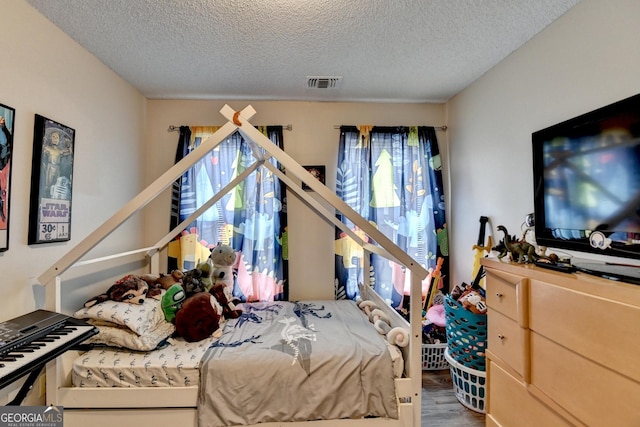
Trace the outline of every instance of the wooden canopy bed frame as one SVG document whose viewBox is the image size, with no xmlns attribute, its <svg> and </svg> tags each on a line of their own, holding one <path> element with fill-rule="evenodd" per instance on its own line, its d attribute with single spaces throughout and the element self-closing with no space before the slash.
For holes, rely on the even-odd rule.
<svg viewBox="0 0 640 427">
<path fill-rule="evenodd" d="M 137 257 L 142 270 L 157 275 L 160 269 L 160 251 L 176 237 L 176 231 L 170 232 L 153 246 L 89 260 L 80 259 L 124 222 L 166 189 L 198 160 L 209 152 L 234 132 L 239 131 L 252 146 L 257 161 L 178 226 L 175 230 L 183 229 L 261 165 L 266 167 L 302 199 L 315 212 L 347 234 L 364 249 L 365 271 L 368 271 L 368 254 L 376 253 L 405 267 L 411 282 L 411 295 L 409 323 L 402 317 L 368 286 L 361 286 L 362 298 L 373 302 L 388 315 L 392 327 L 403 327 L 409 334 L 410 344 L 402 349 L 404 361 L 404 376 L 395 380 L 399 419 L 375 418 L 314 421 L 314 426 L 418 427 L 421 423 L 422 282 L 430 275 L 426 270 L 316 179 L 299 164 L 256 129 L 249 121 L 256 113 L 250 105 L 238 113 L 226 104 L 220 112 L 229 121 L 206 140 L 189 155 L 174 165 L 37 278 L 45 288 L 46 309 L 72 315 L 68 296 L 74 293 L 75 299 L 92 296 L 93 290 L 87 290 L 81 281 L 63 279 L 62 275 L 72 267 L 97 265 Z M 124 426 L 197 425 L 198 386 L 180 387 L 86 388 L 72 387 L 70 370 L 72 362 L 81 353 L 70 351 L 48 364 L 46 370 L 46 404 L 63 406 L 65 426 Z M 335 215 L 307 193 L 290 175 L 294 175 L 332 206 L 346 216 L 376 244 L 368 243 L 338 220 Z M 272 156 L 286 168 L 287 176 L 266 160 Z M 259 427 L 282 425 L 297 426 L 301 422 L 263 423 Z"/>
</svg>

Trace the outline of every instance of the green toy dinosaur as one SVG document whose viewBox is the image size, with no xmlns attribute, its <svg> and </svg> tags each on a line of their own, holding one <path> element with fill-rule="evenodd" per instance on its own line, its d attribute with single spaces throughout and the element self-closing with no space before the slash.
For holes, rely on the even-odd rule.
<svg viewBox="0 0 640 427">
<path fill-rule="evenodd" d="M 497 230 L 504 232 L 504 239 L 503 241 L 507 251 L 510 252 L 512 260 L 516 261 L 519 263 L 531 263 L 538 259 L 535 247 L 531 244 L 523 240 L 512 240 L 507 230 L 503 225 L 498 225 Z"/>
</svg>

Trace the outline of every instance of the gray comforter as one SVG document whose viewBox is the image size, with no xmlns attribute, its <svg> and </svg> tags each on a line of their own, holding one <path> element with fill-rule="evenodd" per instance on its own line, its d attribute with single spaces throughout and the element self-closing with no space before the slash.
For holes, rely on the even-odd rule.
<svg viewBox="0 0 640 427">
<path fill-rule="evenodd" d="M 374 417 L 398 418 L 391 360 L 385 342 L 352 301 L 315 301 L 311 302 L 279 302 L 242 304 L 242 317 L 226 323 L 222 337 L 208 349 L 202 361 L 198 407 L 199 427 L 212 427 L 254 424 L 262 422 Z"/>
</svg>

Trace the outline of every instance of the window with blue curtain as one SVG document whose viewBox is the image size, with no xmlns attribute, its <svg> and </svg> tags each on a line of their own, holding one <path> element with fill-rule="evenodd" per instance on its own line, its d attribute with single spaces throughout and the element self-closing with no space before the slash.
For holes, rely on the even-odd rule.
<svg viewBox="0 0 640 427">
<path fill-rule="evenodd" d="M 434 127 L 368 127 L 342 126 L 340 134 L 336 187 L 336 194 L 430 272 L 438 272 L 442 289 L 448 289 L 448 243 L 445 204 L 440 155 Z M 407 308 L 405 299 L 410 293 L 409 276 L 401 266 L 375 254 L 371 254 L 371 271 L 363 272 L 363 252 L 355 242 L 336 228 L 336 298 L 357 298 L 359 294 L 358 283 L 368 283 L 392 306 L 398 309 Z M 423 284 L 423 296 L 425 297 L 435 276 L 430 274 Z M 339 213 L 337 217 L 358 234 L 356 226 Z"/>
<path fill-rule="evenodd" d="M 237 251 L 234 296 L 243 301 L 270 301 L 287 299 L 287 281 L 288 269 L 286 255 L 286 232 L 287 222 L 285 202 L 285 187 L 266 167 L 260 166 L 242 182 L 232 189 L 195 221 L 183 230 L 173 244 L 176 250 L 169 249 L 169 267 L 189 270 L 218 243 L 229 245 Z M 202 158 L 179 179 L 173 184 L 171 227 L 173 229 L 252 164 L 255 160 L 252 144 L 244 139 L 240 133 L 236 132 L 223 141 L 206 156 Z M 185 157 L 218 129 L 214 127 L 193 127 L 181 126 L 176 162 Z M 282 126 L 267 126 L 257 128 L 274 143 L 283 149 L 283 135 Z M 280 167 L 275 159 L 269 157 L 268 162 Z"/>
</svg>

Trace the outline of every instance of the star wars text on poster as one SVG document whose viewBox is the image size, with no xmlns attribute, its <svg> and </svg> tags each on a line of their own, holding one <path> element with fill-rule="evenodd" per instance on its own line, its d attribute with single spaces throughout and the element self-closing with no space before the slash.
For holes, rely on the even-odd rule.
<svg viewBox="0 0 640 427">
<path fill-rule="evenodd" d="M 39 211 L 39 225 L 38 236 L 39 240 L 47 241 L 54 240 L 65 239 L 69 237 L 70 213 L 70 201 L 66 200 L 42 198 Z"/>
</svg>

